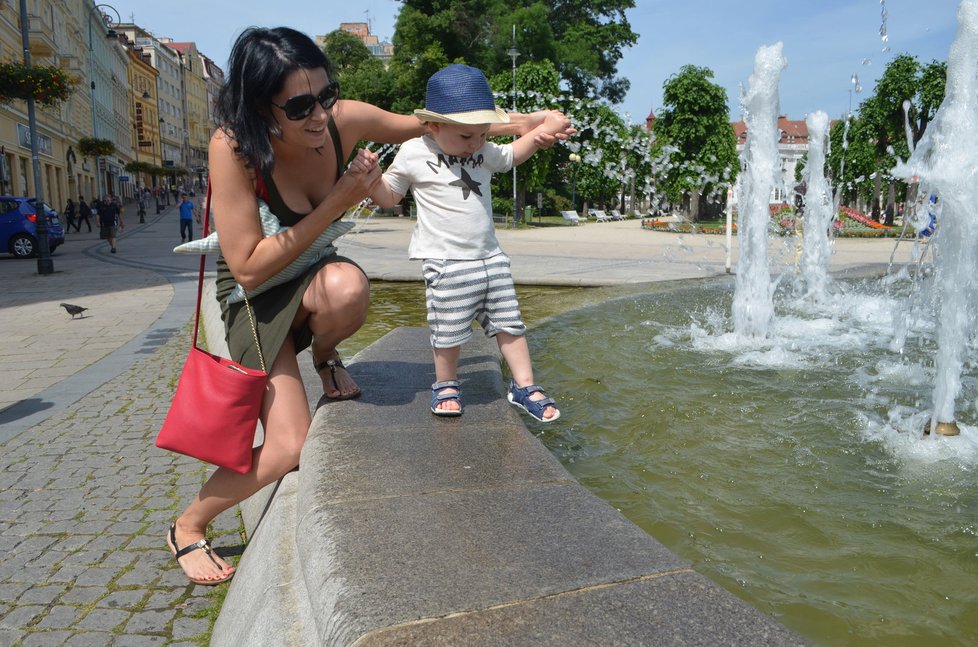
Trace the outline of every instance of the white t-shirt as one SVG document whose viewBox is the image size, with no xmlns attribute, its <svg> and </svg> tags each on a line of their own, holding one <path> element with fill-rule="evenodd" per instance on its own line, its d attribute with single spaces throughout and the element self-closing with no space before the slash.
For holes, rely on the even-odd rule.
<svg viewBox="0 0 978 647">
<path fill-rule="evenodd" d="M 513 161 L 512 145 L 499 145 L 488 142 L 471 157 L 463 158 L 444 154 L 431 137 L 426 135 L 403 143 L 384 177 L 392 192 L 405 196 L 410 189 L 417 206 L 417 222 L 409 247 L 409 256 L 413 259 L 483 259 L 502 253 L 494 232 L 490 185 L 492 174 L 511 170 Z"/>
</svg>

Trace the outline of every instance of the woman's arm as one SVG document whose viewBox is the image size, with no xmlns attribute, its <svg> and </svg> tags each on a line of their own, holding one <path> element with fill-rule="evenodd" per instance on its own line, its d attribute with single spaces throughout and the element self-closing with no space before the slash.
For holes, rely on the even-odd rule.
<svg viewBox="0 0 978 647">
<path fill-rule="evenodd" d="M 337 104 L 333 115 L 344 143 L 344 152 L 351 149 L 356 142 L 367 140 L 381 143 L 398 144 L 425 133 L 424 126 L 416 116 L 392 113 L 367 103 L 349 100 L 341 100 Z M 549 140 L 550 145 L 558 139 L 565 140 L 576 132 L 568 118 L 558 111 L 545 110 L 527 114 L 517 113 L 507 113 L 511 121 L 507 124 L 491 124 L 489 135 L 513 135 L 522 136 L 538 128 L 549 118 L 553 120 L 559 117 L 562 127 L 552 130 L 554 138 Z"/>
<path fill-rule="evenodd" d="M 254 185 L 254 175 L 233 152 L 233 141 L 219 129 L 212 138 L 209 147 L 209 166 L 212 185 L 211 205 L 221 250 L 236 281 L 247 290 L 255 289 L 287 266 L 307 249 L 325 228 L 343 214 L 346 209 L 363 199 L 379 174 L 375 155 L 367 151 L 361 151 L 348 170 L 323 201 L 314 210 L 295 225 L 278 234 L 265 238 L 261 231 Z"/>
</svg>

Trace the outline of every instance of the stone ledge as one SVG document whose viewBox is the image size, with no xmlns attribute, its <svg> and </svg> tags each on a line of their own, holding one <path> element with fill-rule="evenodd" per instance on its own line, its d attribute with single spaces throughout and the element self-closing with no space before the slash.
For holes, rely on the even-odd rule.
<svg viewBox="0 0 978 647">
<path fill-rule="evenodd" d="M 401 327 L 358 354 L 348 366 L 365 393 L 360 399 L 340 402 L 321 400 L 303 451 L 301 470 L 242 506 L 253 519 L 263 515 L 251 538 L 213 633 L 212 645 L 556 644 L 590 643 L 795 645 L 806 641 L 703 577 L 607 504 L 580 486 L 526 428 L 516 411 L 505 400 L 496 347 L 478 333 L 464 348 L 460 369 L 466 412 L 460 419 L 434 418 L 428 409 L 432 367 L 426 329 Z"/>
</svg>

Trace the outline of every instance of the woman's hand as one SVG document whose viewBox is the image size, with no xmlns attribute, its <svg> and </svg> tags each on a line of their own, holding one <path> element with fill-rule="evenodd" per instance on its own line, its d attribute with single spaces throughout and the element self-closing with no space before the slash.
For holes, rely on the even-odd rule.
<svg viewBox="0 0 978 647">
<path fill-rule="evenodd" d="M 540 130 L 534 135 L 534 141 L 538 147 L 544 149 L 549 148 L 558 141 L 564 141 L 577 132 L 569 118 L 559 111 L 555 110 L 545 110 L 527 114 L 522 135 L 526 134 L 536 129 Z"/>
<path fill-rule="evenodd" d="M 380 177 L 381 173 L 378 164 L 378 158 L 377 154 L 367 149 L 360 149 L 341 178 L 334 187 L 330 197 L 334 196 L 341 202 L 344 211 L 357 204 L 370 194 L 371 189 Z"/>
</svg>

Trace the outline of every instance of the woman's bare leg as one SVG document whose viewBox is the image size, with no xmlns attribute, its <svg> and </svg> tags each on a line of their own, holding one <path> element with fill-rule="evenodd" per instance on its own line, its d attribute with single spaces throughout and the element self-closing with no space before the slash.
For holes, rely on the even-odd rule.
<svg viewBox="0 0 978 647">
<path fill-rule="evenodd" d="M 219 467 L 202 488 L 195 499 L 176 521 L 176 548 L 180 549 L 205 537 L 207 526 L 219 514 L 250 496 L 266 485 L 279 479 L 298 464 L 299 456 L 311 422 L 308 402 L 300 375 L 292 339 L 289 335 L 272 366 L 260 415 L 266 437 L 263 446 L 255 450 L 252 470 L 244 475 Z M 218 556 L 213 556 L 223 568 L 219 567 L 202 551 L 196 550 L 182 557 L 180 563 L 188 577 L 196 580 L 219 579 L 234 569 Z"/>
<path fill-rule="evenodd" d="M 303 298 L 301 310 L 308 312 L 307 322 L 314 336 L 312 345 L 313 361 L 317 365 L 327 360 L 337 358 L 336 348 L 339 343 L 353 335 L 365 322 L 369 305 L 369 282 L 360 269 L 350 263 L 339 262 L 329 264 L 320 269 Z M 329 397 L 348 396 L 358 391 L 358 387 L 346 370 L 336 367 L 336 387 L 328 368 L 321 371 L 324 393 Z"/>
</svg>

